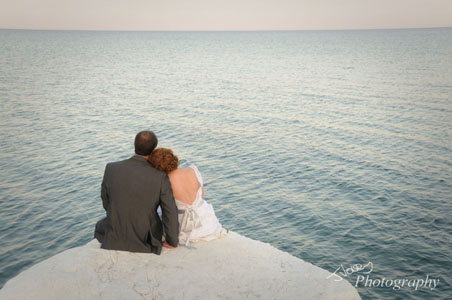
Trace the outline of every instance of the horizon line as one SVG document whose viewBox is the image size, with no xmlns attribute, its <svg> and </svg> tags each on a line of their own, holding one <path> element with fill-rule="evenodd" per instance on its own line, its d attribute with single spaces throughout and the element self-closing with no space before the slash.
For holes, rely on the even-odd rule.
<svg viewBox="0 0 452 300">
<path fill-rule="evenodd" d="M 79 31 L 88 32 L 284 32 L 307 31 L 366 31 L 389 30 L 398 30 L 421 29 L 443 29 L 452 28 L 452 26 L 433 26 L 431 27 L 399 27 L 377 28 L 347 28 L 325 29 L 240 29 L 228 30 L 226 29 L 222 30 L 218 29 L 194 30 L 189 30 L 175 29 L 177 30 L 167 29 L 160 30 L 152 29 L 137 29 L 133 30 L 117 29 L 51 29 L 29 28 L 0 28 L 0 30 L 7 30 L 30 31 L 72 31 L 81 32 Z"/>
</svg>

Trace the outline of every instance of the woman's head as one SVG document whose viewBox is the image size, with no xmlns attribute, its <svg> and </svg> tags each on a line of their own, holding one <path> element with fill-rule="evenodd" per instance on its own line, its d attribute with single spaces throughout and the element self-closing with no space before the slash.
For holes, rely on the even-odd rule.
<svg viewBox="0 0 452 300">
<path fill-rule="evenodd" d="M 156 148 L 151 154 L 149 158 L 149 161 L 153 167 L 159 170 L 169 173 L 172 171 L 177 169 L 179 165 L 179 160 L 177 156 L 175 155 L 171 149 L 163 148 Z"/>
</svg>

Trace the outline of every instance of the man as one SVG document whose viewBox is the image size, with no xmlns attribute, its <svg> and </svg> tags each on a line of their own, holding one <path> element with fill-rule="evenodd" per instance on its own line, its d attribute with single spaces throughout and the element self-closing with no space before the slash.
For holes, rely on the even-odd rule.
<svg viewBox="0 0 452 300">
<path fill-rule="evenodd" d="M 128 159 L 121 161 L 107 164 L 101 188 L 101 196 L 107 216 L 96 224 L 95 236 L 102 244 L 102 248 L 107 249 L 160 254 L 162 246 L 162 232 L 166 233 L 166 247 L 177 247 L 179 230 L 178 217 L 178 212 L 173 195 L 170 182 L 166 173 L 155 169 L 147 162 L 149 156 L 157 145 L 157 138 L 152 131 L 140 131 L 135 138 L 135 155 Z M 158 217 L 157 209 L 160 204 L 162 211 L 162 219 Z"/>
</svg>

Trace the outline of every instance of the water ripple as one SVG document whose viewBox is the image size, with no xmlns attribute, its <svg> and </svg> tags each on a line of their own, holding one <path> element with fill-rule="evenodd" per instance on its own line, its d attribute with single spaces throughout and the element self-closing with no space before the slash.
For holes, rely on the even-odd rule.
<svg viewBox="0 0 452 300">
<path fill-rule="evenodd" d="M 195 163 L 204 175 L 207 198 L 225 227 L 273 245 L 330 271 L 338 266 L 372 261 L 375 266 L 372 276 L 391 278 L 424 278 L 427 273 L 442 280 L 438 289 L 417 291 L 359 287 L 362 299 L 447 299 L 452 292 L 450 279 L 452 227 L 450 219 L 452 183 L 452 104 L 451 100 L 452 36 L 450 29 L 425 30 L 249 33 L 153 33 L 0 31 L 0 127 L 0 177 L 0 286 L 23 269 L 68 248 L 83 244 L 91 239 L 95 222 L 104 215 L 99 194 L 104 167 L 107 162 L 128 158 L 133 151 L 132 139 L 137 131 L 150 127 L 158 134 L 161 146 L 172 148 L 185 164 Z"/>
</svg>

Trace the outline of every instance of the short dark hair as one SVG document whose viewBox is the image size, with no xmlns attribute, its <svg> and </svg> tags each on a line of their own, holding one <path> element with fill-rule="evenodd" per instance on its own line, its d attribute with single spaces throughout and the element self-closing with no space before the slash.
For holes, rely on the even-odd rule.
<svg viewBox="0 0 452 300">
<path fill-rule="evenodd" d="M 151 131 L 149 131 L 145 130 L 140 132 L 136 135 L 134 143 L 135 149 L 135 153 L 139 155 L 145 156 L 150 155 L 157 145 L 158 144 L 158 140 L 155 134 Z"/>
</svg>

